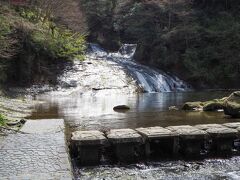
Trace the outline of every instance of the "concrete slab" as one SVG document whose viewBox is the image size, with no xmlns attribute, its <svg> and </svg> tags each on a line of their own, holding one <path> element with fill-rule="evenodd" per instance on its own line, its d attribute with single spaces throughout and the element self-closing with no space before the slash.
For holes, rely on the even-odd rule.
<svg viewBox="0 0 240 180">
<path fill-rule="evenodd" d="M 231 128 L 238 129 L 236 128 L 240 127 L 240 122 L 236 122 L 234 123 L 228 123 L 222 124 L 225 126 Z"/>
<path fill-rule="evenodd" d="M 222 128 L 225 126 L 218 124 L 200 124 L 193 127 L 197 127 L 195 128 L 202 130 L 205 130 L 213 128 Z"/>
<path fill-rule="evenodd" d="M 207 133 L 205 131 L 198 129 L 195 127 L 187 125 L 183 125 L 185 126 L 170 126 L 166 128 L 172 131 L 178 133 L 181 138 L 190 139 L 200 139 L 198 138 L 202 139 L 206 137 L 207 137 Z"/>
<path fill-rule="evenodd" d="M 204 146 L 208 134 L 204 131 L 188 125 L 184 125 L 186 126 L 170 126 L 166 128 L 179 134 L 179 152 L 185 156 L 186 158 L 193 157 L 199 157 Z"/>
<path fill-rule="evenodd" d="M 113 146 L 114 155 L 115 155 L 118 162 L 125 163 L 131 163 L 136 161 L 137 159 L 138 154 L 137 150 L 140 146 L 140 145 L 143 141 L 143 140 L 140 134 L 138 134 L 135 130 L 129 129 L 112 129 L 114 130 L 110 130 L 107 134 L 107 137 Z"/>
<path fill-rule="evenodd" d="M 110 130 L 107 134 L 107 137 L 111 143 L 115 144 L 122 143 L 129 143 L 133 142 L 131 143 L 137 142 L 135 143 L 142 142 L 142 138 L 140 134 L 138 134 L 135 130 L 129 129 L 112 129 L 114 130 Z"/>
<path fill-rule="evenodd" d="M 64 127 L 64 120 L 62 119 L 44 119 L 42 120 L 27 120 L 23 127 L 22 127 L 21 131 L 28 134 L 39 134 L 54 133 L 58 132 L 63 131 Z"/>
<path fill-rule="evenodd" d="M 163 128 L 164 127 L 156 127 L 142 128 L 138 128 L 135 130 L 144 137 L 150 139 L 157 139 L 169 137 L 173 137 L 178 136 L 178 134 L 174 132 L 171 131 L 171 130 Z"/>
<path fill-rule="evenodd" d="M 164 157 L 167 155 L 177 154 L 178 148 L 178 134 L 162 127 L 151 127 L 147 128 L 141 128 L 135 129 L 143 136 L 145 143 L 145 153 L 146 157 L 150 157 L 151 155 L 155 157 Z"/>
<path fill-rule="evenodd" d="M 11 134 L 5 137 L 2 143 L 2 147 L 0 149 L 0 179 L 11 179 L 22 180 L 31 179 L 35 180 L 52 179 L 62 179 L 71 180 L 72 178 L 71 165 L 69 159 L 65 142 L 65 137 L 63 132 L 57 132 L 59 133 L 45 134 Z"/>
<path fill-rule="evenodd" d="M 206 130 L 206 131 L 209 135 L 211 140 L 209 146 L 210 147 L 209 149 L 211 154 L 226 155 L 230 155 L 234 146 L 234 140 L 236 140 L 238 135 L 238 131 L 236 129 L 225 127 L 221 127 L 223 128 L 211 128 Z"/>
<path fill-rule="evenodd" d="M 81 145 L 85 146 L 83 145 L 103 145 L 108 142 L 107 141 L 107 140 L 103 133 L 99 131 L 76 131 L 72 133 L 72 135 L 71 140 L 75 142 L 76 143 L 81 146 Z"/>
<path fill-rule="evenodd" d="M 235 138 L 233 137 L 237 138 L 238 132 L 236 129 L 234 129 L 226 127 L 222 127 L 218 128 L 211 128 L 206 130 L 207 133 L 213 138 Z"/>
</svg>

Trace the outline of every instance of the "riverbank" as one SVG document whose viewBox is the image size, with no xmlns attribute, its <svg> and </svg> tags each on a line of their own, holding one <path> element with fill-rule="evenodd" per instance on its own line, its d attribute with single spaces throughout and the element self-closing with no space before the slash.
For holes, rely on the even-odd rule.
<svg viewBox="0 0 240 180">
<path fill-rule="evenodd" d="M 1 95 L 0 96 L 0 113 L 3 118 L 4 118 L 4 123 L 3 121 L 2 127 L 2 129 L 0 125 L 0 135 L 6 135 L 12 132 L 13 131 L 17 131 L 21 128 L 25 121 L 24 119 L 28 116 L 30 116 L 32 112 L 33 109 L 32 109 L 35 104 L 40 103 L 39 101 L 35 101 L 30 98 L 16 98 L 4 96 L 3 94 Z"/>
</svg>

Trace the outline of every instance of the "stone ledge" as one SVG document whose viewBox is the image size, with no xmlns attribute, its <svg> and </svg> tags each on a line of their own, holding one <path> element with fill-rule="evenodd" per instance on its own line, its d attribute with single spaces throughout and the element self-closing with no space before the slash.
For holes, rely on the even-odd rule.
<svg viewBox="0 0 240 180">
<path fill-rule="evenodd" d="M 107 140 L 103 133 L 99 131 L 75 131 L 77 132 L 73 132 L 72 135 L 71 140 L 79 145 L 103 145 L 107 143 Z"/>
<path fill-rule="evenodd" d="M 154 139 L 158 139 L 168 137 L 173 137 L 178 136 L 178 134 L 174 132 L 171 131 L 171 130 L 163 128 L 164 127 L 150 127 L 148 128 L 139 128 L 135 130 L 140 133 L 140 134 L 145 137 L 143 138 Z"/>
<path fill-rule="evenodd" d="M 240 127 L 240 122 L 235 122 L 237 123 L 228 123 L 222 124 L 225 126 L 231 128 L 238 129 L 236 128 Z"/>
<path fill-rule="evenodd" d="M 200 124 L 193 127 L 197 127 L 195 128 L 202 130 L 205 130 L 213 128 L 224 128 L 224 126 L 219 124 Z"/>
<path fill-rule="evenodd" d="M 137 142 L 142 142 L 142 136 L 135 131 L 136 130 L 128 129 L 112 129 L 114 130 L 110 130 L 107 134 L 107 137 L 111 143 L 115 144 L 116 143 L 128 143 L 132 142 L 135 143 L 133 142 L 139 143 Z"/>
<path fill-rule="evenodd" d="M 179 134 L 180 137 L 186 139 L 202 139 L 206 138 L 208 134 L 205 131 L 198 129 L 195 127 L 187 125 L 183 125 L 185 126 L 170 126 L 166 128 L 178 134 Z"/>
</svg>

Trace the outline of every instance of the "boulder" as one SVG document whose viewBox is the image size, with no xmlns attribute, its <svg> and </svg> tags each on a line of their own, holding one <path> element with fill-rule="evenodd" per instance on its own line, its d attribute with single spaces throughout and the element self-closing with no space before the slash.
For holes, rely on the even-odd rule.
<svg viewBox="0 0 240 180">
<path fill-rule="evenodd" d="M 225 101 L 227 97 L 225 97 L 221 99 L 215 99 L 211 101 L 204 102 L 203 111 L 215 111 L 224 109 L 224 101 Z"/>
<path fill-rule="evenodd" d="M 231 117 L 238 118 L 240 117 L 240 91 L 237 91 L 233 93 L 227 98 L 226 99 L 223 104 L 224 106 L 224 112 L 226 115 L 230 115 Z"/>
<path fill-rule="evenodd" d="M 223 107 L 223 103 L 217 102 L 212 102 L 205 104 L 203 107 L 203 111 L 216 111 L 222 109 L 223 109 L 224 105 Z"/>
<path fill-rule="evenodd" d="M 117 105 L 119 106 L 116 106 L 112 109 L 117 111 L 118 110 L 129 110 L 131 108 L 129 106 L 125 105 Z"/>
<path fill-rule="evenodd" d="M 182 110 L 202 110 L 202 109 L 204 105 L 204 103 L 199 101 L 200 102 L 187 102 L 183 105 Z"/>
</svg>

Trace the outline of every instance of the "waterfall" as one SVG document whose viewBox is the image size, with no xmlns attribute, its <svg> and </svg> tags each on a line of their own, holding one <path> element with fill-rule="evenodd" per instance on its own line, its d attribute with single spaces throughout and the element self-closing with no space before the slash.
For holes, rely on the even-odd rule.
<svg viewBox="0 0 240 180">
<path fill-rule="evenodd" d="M 112 53 L 108 53 L 98 45 L 96 44 L 90 44 L 90 48 L 88 54 L 93 57 L 97 59 L 98 58 L 103 58 L 107 60 L 108 61 L 112 61 L 116 63 L 124 69 L 132 78 L 136 80 L 137 84 L 145 91 L 143 92 L 164 92 L 183 91 L 190 90 L 190 88 L 186 83 L 175 76 L 157 69 L 142 65 L 136 62 L 133 58 L 134 54 L 136 50 L 137 46 L 136 44 L 125 44 L 120 48 L 118 52 Z"/>
</svg>

